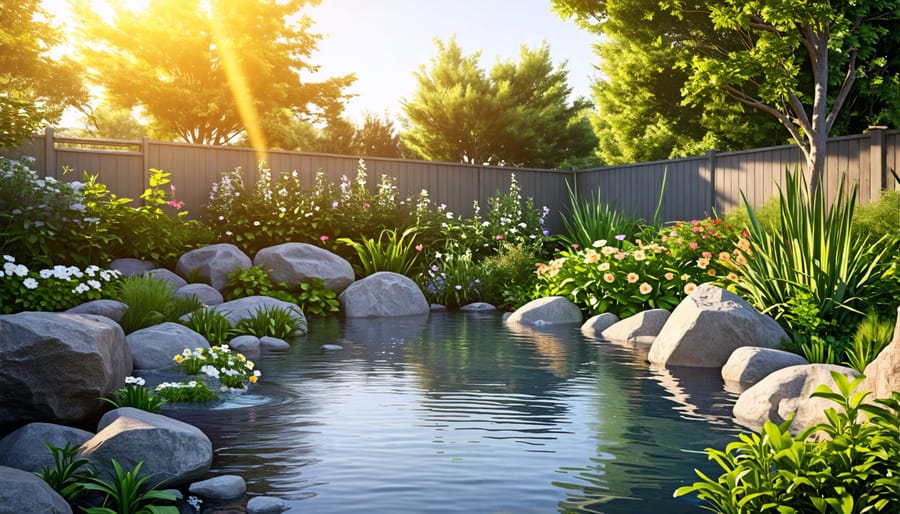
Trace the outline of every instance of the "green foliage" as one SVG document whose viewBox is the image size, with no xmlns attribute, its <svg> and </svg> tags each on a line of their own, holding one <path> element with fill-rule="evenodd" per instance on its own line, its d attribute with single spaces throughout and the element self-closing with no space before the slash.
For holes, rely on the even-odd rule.
<svg viewBox="0 0 900 514">
<path fill-rule="evenodd" d="M 821 385 L 812 396 L 832 400 L 839 407 L 826 409 L 827 422 L 813 426 L 793 437 L 789 430 L 792 419 L 778 425 L 767 421 L 759 434 L 742 434 L 723 451 L 711 448 L 706 452 L 724 471 L 718 478 L 711 478 L 697 470 L 700 481 L 676 490 L 675 496 L 696 493 L 710 511 L 726 513 L 763 512 L 769 511 L 783 513 L 806 512 L 897 512 L 900 507 L 900 421 L 900 393 L 894 392 L 891 398 L 878 399 L 871 403 L 863 403 L 870 393 L 854 391 L 863 378 L 858 378 L 851 382 L 842 374 L 832 372 L 838 392 Z M 814 438 L 817 433 L 825 437 Z"/>
<path fill-rule="evenodd" d="M 3 255 L 3 266 L 0 270 L 0 313 L 6 314 L 27 311 L 45 311 L 49 312 L 62 311 L 88 301 L 103 298 L 116 287 L 120 274 L 113 270 L 103 270 L 93 265 L 87 267 L 83 270 L 73 266 L 68 267 L 59 265 L 38 271 L 29 270 L 25 265 L 17 264 L 12 256 Z"/>
<path fill-rule="evenodd" d="M 219 380 L 226 388 L 243 390 L 247 387 L 247 383 L 256 383 L 261 374 L 258 370 L 254 370 L 255 364 L 242 354 L 233 351 L 226 345 L 208 349 L 198 348 L 194 350 L 186 349 L 172 359 L 181 366 L 187 375 L 195 375 L 202 373 L 208 377 Z M 195 393 L 202 394 L 202 390 Z"/>
<path fill-rule="evenodd" d="M 322 317 L 332 313 L 337 313 L 340 309 L 340 303 L 335 292 L 325 287 L 322 279 L 314 278 L 307 282 L 299 283 L 300 291 L 296 297 L 296 302 L 300 307 L 303 313 L 308 316 L 313 316 Z"/>
<path fill-rule="evenodd" d="M 120 324 L 126 334 L 147 327 L 169 321 L 176 322 L 182 315 L 195 311 L 201 307 L 197 296 L 181 297 L 175 295 L 173 287 L 170 282 L 148 275 L 134 275 L 123 279 L 117 284 L 113 297 L 128 306 L 121 319 Z"/>
<path fill-rule="evenodd" d="M 238 268 L 228 274 L 222 296 L 227 300 L 232 300 L 245 297 L 261 295 L 274 297 L 287 301 L 294 301 L 286 291 L 287 285 L 281 284 L 277 287 L 273 283 L 268 271 L 258 266 L 252 266 L 248 268 Z"/>
<path fill-rule="evenodd" d="M 839 327 L 853 327 L 867 304 L 879 304 L 878 272 L 885 252 L 882 240 L 874 243 L 854 236 L 851 228 L 857 187 L 852 187 L 849 194 L 841 187 L 829 209 L 821 188 L 809 199 L 803 175 L 787 172 L 785 190 L 779 189 L 780 207 L 779 230 L 769 231 L 759 222 L 745 198 L 750 218 L 749 239 L 739 243 L 741 252 L 736 259 L 741 279 L 733 283 L 735 289 L 757 308 L 779 321 L 789 333 L 807 331 L 804 326 L 814 318 L 821 318 L 822 323 L 833 323 Z M 807 296 L 805 302 L 816 311 L 808 315 L 791 311 L 791 302 Z"/>
<path fill-rule="evenodd" d="M 769 231 L 780 229 L 780 199 L 776 194 L 769 198 L 761 205 L 753 209 L 753 213 L 761 227 Z M 747 229 L 750 225 L 750 215 L 745 203 L 726 213 L 723 218 L 724 223 L 738 229 Z"/>
<path fill-rule="evenodd" d="M 185 320 L 179 319 L 179 322 L 203 336 L 204 336 L 211 346 L 218 346 L 227 343 L 233 334 L 231 325 L 227 317 L 214 309 L 208 308 L 201 308 L 192 312 L 190 316 Z"/>
<path fill-rule="evenodd" d="M 62 449 L 44 441 L 44 445 L 52 452 L 54 463 L 53 467 L 43 467 L 41 471 L 34 474 L 43 480 L 70 504 L 74 504 L 84 492 L 84 482 L 93 474 L 88 459 L 77 457 L 81 448 L 68 441 Z"/>
<path fill-rule="evenodd" d="M 238 335 L 252 335 L 258 337 L 268 336 L 286 340 L 292 338 L 296 332 L 305 330 L 306 326 L 299 326 L 296 318 L 297 313 L 292 310 L 274 306 L 265 306 L 256 310 L 250 317 L 241 318 L 233 332 Z"/>
<path fill-rule="evenodd" d="M 363 237 L 359 243 L 348 238 L 338 238 L 337 242 L 345 244 L 353 248 L 356 252 L 360 263 L 356 268 L 357 275 L 361 278 L 379 272 L 392 272 L 404 275 L 410 275 L 422 250 L 422 244 L 416 245 L 416 240 L 415 228 L 410 227 L 400 233 L 395 229 L 383 229 L 377 239 Z"/>
<path fill-rule="evenodd" d="M 483 283 L 482 288 L 482 300 L 505 310 L 514 310 L 535 298 L 535 290 L 537 283 L 536 269 L 539 259 L 530 249 L 520 243 L 519 245 L 506 245 L 499 250 L 497 254 L 483 259 L 479 265 L 479 275 Z"/>
<path fill-rule="evenodd" d="M 342 237 L 356 239 L 376 235 L 384 228 L 401 226 L 402 213 L 400 209 L 397 189 L 391 178 L 383 176 L 374 195 L 369 191 L 366 164 L 360 160 L 355 181 L 343 176 L 339 184 L 335 185 L 326 179 L 324 172 L 318 172 L 312 190 L 302 188 L 300 174 L 295 171 L 273 177 L 271 171 L 261 165 L 255 185 L 248 184 L 240 168 L 224 174 L 217 183 L 213 184 L 205 219 L 220 241 L 233 243 L 252 257 L 259 249 L 288 242 L 302 242 L 316 245 L 338 252 L 345 248 L 354 258 L 356 253 L 342 245 L 332 245 L 336 239 Z"/>
<path fill-rule="evenodd" d="M 190 380 L 192 381 L 169 382 L 165 382 L 158 385 L 155 389 L 156 395 L 161 398 L 170 403 L 203 403 L 211 401 L 217 398 L 216 392 L 212 391 L 204 381 Z"/>
<path fill-rule="evenodd" d="M 457 308 L 472 302 L 482 301 L 483 296 L 482 271 L 474 260 L 472 254 L 468 252 L 461 254 L 442 254 L 438 252 L 432 265 L 416 278 L 429 302 L 443 305 L 448 308 Z"/>
<path fill-rule="evenodd" d="M 158 485 L 148 487 L 147 482 L 150 476 L 138 477 L 143 463 L 139 461 L 131 471 L 125 471 L 116 459 L 112 459 L 114 475 L 110 482 L 97 477 L 89 477 L 87 482 L 83 486 L 86 490 L 99 492 L 105 496 L 101 506 L 84 508 L 85 514 L 178 514 L 178 508 L 173 506 L 161 506 L 155 504 L 159 501 L 176 501 L 175 495 L 169 492 L 157 490 Z"/>
<path fill-rule="evenodd" d="M 143 410 L 152 413 L 158 413 L 165 402 L 165 399 L 147 390 L 144 386 L 145 382 L 143 378 L 130 376 L 125 378 L 125 386 L 112 392 L 113 399 L 105 398 L 100 398 L 111 404 L 116 408 L 127 407 L 131 407 Z"/>
<path fill-rule="evenodd" d="M 892 340 L 894 333 L 894 324 L 892 320 L 880 318 L 877 313 L 869 312 L 856 329 L 850 346 L 845 353 L 846 364 L 863 374 L 866 368 Z"/>
<path fill-rule="evenodd" d="M 549 48 L 545 43 L 534 51 L 522 46 L 518 62 L 497 62 L 488 73 L 479 66 L 479 53 L 464 56 L 455 39 L 446 42 L 435 40 L 438 53 L 431 61 L 430 70 L 423 65 L 416 73 L 417 88 L 411 99 L 402 101 L 405 116 L 401 139 L 410 150 L 423 159 L 449 162 L 553 168 L 570 159 L 590 155 L 598 142 L 584 118 L 590 103 L 583 99 L 568 100 L 571 89 L 567 83 L 567 72 L 562 66 L 554 67 L 551 61 Z"/>
<path fill-rule="evenodd" d="M 884 236 L 897 237 L 900 233 L 900 192 L 892 190 L 884 190 L 878 200 L 856 206 L 853 220 L 853 231 L 861 237 L 867 237 L 871 240 L 877 240 Z"/>
<path fill-rule="evenodd" d="M 630 240 L 641 230 L 642 220 L 625 214 L 608 204 L 601 204 L 598 198 L 592 190 L 588 199 L 578 195 L 576 190 L 569 187 L 569 208 L 560 213 L 565 230 L 556 237 L 567 246 L 589 248 L 594 241 L 601 240 L 613 241 L 616 235 L 623 235 Z"/>
<path fill-rule="evenodd" d="M 141 106 L 158 131 L 178 137 L 189 143 L 220 145 L 227 144 L 243 133 L 248 124 L 244 123 L 232 89 L 234 76 L 227 73 L 226 64 L 237 59 L 245 77 L 253 78 L 241 81 L 244 97 L 251 100 L 254 108 L 262 117 L 286 110 L 292 117 L 315 121 L 318 113 L 341 112 L 344 89 L 354 81 L 353 74 L 314 82 L 307 80 L 305 73 L 316 68 L 308 59 L 316 49 L 319 36 L 311 32 L 309 21 L 300 16 L 303 2 L 217 2 L 208 10 L 199 4 L 168 0 L 149 2 L 139 10 L 116 5 L 109 18 L 97 15 L 88 2 L 76 2 L 72 8 L 82 29 L 81 54 L 91 64 L 92 80 L 103 86 L 106 96 L 115 104 L 129 107 Z M 261 134 L 248 130 L 254 143 Z M 158 31 L 159 26 L 169 27 L 167 31 Z"/>
</svg>

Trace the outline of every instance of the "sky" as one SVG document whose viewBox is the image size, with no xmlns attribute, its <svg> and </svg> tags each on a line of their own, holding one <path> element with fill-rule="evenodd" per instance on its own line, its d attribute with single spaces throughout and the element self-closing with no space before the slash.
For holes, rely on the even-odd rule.
<svg viewBox="0 0 900 514">
<path fill-rule="evenodd" d="M 572 21 L 564 21 L 551 11 L 550 0 L 323 0 L 319 5 L 305 8 L 304 12 L 315 21 L 312 30 L 323 35 L 311 61 L 320 67 L 318 78 L 356 73 L 357 80 L 348 90 L 354 97 L 347 104 L 346 114 L 359 124 L 366 113 L 387 114 L 395 120 L 401 112 L 401 98 L 410 99 L 417 85 L 413 73 L 422 65 L 428 65 L 437 52 L 434 39 L 448 40 L 453 36 L 466 55 L 481 51 L 481 67 L 487 70 L 498 60 L 518 60 L 520 45 L 537 48 L 544 40 L 548 43 L 554 64 L 558 65 L 565 61 L 573 96 L 591 97 L 590 84 L 595 80 L 597 59 L 592 50 L 596 37 L 581 29 Z M 68 0 L 43 0 L 43 6 L 63 24 L 72 18 L 67 9 Z"/>
</svg>

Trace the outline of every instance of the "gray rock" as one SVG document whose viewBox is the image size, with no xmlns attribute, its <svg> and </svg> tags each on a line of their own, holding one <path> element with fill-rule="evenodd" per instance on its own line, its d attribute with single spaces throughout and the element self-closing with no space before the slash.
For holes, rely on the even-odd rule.
<svg viewBox="0 0 900 514">
<path fill-rule="evenodd" d="M 98 423 L 98 433 L 82 445 L 81 456 L 88 459 L 98 471 L 98 475 L 108 480 L 112 475 L 111 459 L 116 459 L 124 469 L 130 470 L 139 462 L 143 462 L 139 476 L 152 476 L 151 483 L 160 483 L 160 487 L 178 487 L 204 477 L 209 470 L 212 460 L 212 444 L 206 435 L 196 427 L 168 417 L 129 407 L 124 407 L 107 412 Z"/>
<path fill-rule="evenodd" d="M 183 278 L 170 270 L 163 268 L 156 268 L 145 273 L 145 275 L 164 281 L 169 282 L 172 286 L 173 290 L 176 290 L 187 285 L 187 281 Z"/>
<path fill-rule="evenodd" d="M 247 504 L 247 514 L 279 514 L 287 510 L 284 502 L 282 499 L 268 496 L 257 496 L 250 499 Z"/>
<path fill-rule="evenodd" d="M 390 272 L 378 272 L 351 284 L 338 298 L 345 316 L 349 318 L 376 317 L 391 317 L 420 315 L 430 312 L 430 306 L 420 288 L 409 278 L 399 274 Z"/>
<path fill-rule="evenodd" d="M 557 324 L 582 323 L 583 317 L 579 307 L 565 297 L 559 296 L 551 296 L 530 301 L 512 313 L 504 322 L 509 323 L 517 323 L 529 325 L 553 325 Z"/>
<path fill-rule="evenodd" d="M 430 304 L 430 310 L 433 311 L 446 311 L 447 307 L 443 305 L 439 304 Z"/>
<path fill-rule="evenodd" d="M 898 316 L 892 341 L 886 346 L 872 362 L 867 365 L 864 371 L 865 378 L 857 389 L 863 391 L 870 391 L 874 393 L 866 400 L 869 401 L 878 398 L 889 398 L 894 391 L 900 391 L 900 308 L 898 308 Z"/>
<path fill-rule="evenodd" d="M 620 320 L 614 313 L 603 313 L 590 317 L 581 327 L 581 332 L 585 337 L 598 338 L 602 337 L 602 332 Z"/>
<path fill-rule="evenodd" d="M 107 299 L 99 299 L 90 301 L 71 308 L 64 312 L 74 314 L 88 314 L 104 316 L 119 323 L 128 307 L 126 304 L 119 301 Z"/>
<path fill-rule="evenodd" d="M 497 309 L 494 305 L 484 302 L 474 302 L 460 307 L 459 310 L 463 312 L 476 312 L 493 311 Z"/>
<path fill-rule="evenodd" d="M 674 310 L 651 347 L 647 357 L 651 363 L 665 366 L 710 367 L 719 368 L 724 365 L 735 349 L 744 346 L 755 346 L 776 348 L 789 338 L 780 325 L 768 316 L 761 314 L 740 297 L 722 288 L 708 284 L 703 284 L 681 302 Z"/>
<path fill-rule="evenodd" d="M 71 514 L 72 510 L 68 503 L 45 482 L 32 473 L 18 469 L 4 466 L 0 466 L 0 507 L 0 514 Z"/>
<path fill-rule="evenodd" d="M 298 290 L 300 283 L 309 281 L 314 278 L 322 279 L 326 289 L 340 293 L 354 281 L 355 275 L 351 264 L 345 259 L 333 253 L 314 245 L 303 243 L 290 242 L 262 249 L 254 256 L 254 265 L 267 270 L 273 283 L 285 282 L 291 290 Z"/>
<path fill-rule="evenodd" d="M 135 331 L 128 335 L 126 339 L 132 353 L 135 369 L 152 370 L 166 369 L 174 366 L 173 358 L 187 348 L 193 350 L 199 348 L 209 349 L 210 345 L 204 337 L 186 326 L 171 321 Z"/>
<path fill-rule="evenodd" d="M 136 275 L 140 275 L 155 268 L 155 264 L 151 262 L 133 258 L 121 258 L 113 260 L 110 264 L 109 268 L 120 272 L 125 277 Z"/>
<path fill-rule="evenodd" d="M 227 281 L 227 274 L 239 269 L 249 269 L 252 265 L 252 261 L 244 252 L 234 245 L 227 243 L 220 243 L 193 250 L 186 253 L 179 258 L 175 270 L 178 275 L 193 282 L 207 282 L 217 290 L 222 291 Z"/>
<path fill-rule="evenodd" d="M 289 311 L 296 326 L 295 336 L 301 336 L 307 334 L 308 326 L 306 317 L 297 305 L 267 296 L 250 296 L 230 301 L 214 306 L 209 307 L 227 318 L 230 324 L 235 327 L 239 324 L 240 320 L 254 316 L 258 310 L 277 308 Z M 187 314 L 181 319 L 188 319 L 192 314 Z"/>
<path fill-rule="evenodd" d="M 759 347 L 744 346 L 736 349 L 731 355 L 720 371 L 727 388 L 732 391 L 739 392 L 755 384 L 770 374 L 780 369 L 791 366 L 810 364 L 805 358 L 797 354 L 776 349 Z"/>
<path fill-rule="evenodd" d="M 74 447 L 78 447 L 95 435 L 85 430 L 67 426 L 48 423 L 34 422 L 21 427 L 0 440 L 0 466 L 7 466 L 31 472 L 38 472 L 45 468 L 51 468 L 54 464 L 53 454 L 45 444 L 46 443 L 58 448 L 64 448 L 68 442 Z"/>
<path fill-rule="evenodd" d="M 652 344 L 669 318 L 671 313 L 664 309 L 651 309 L 639 313 L 617 322 L 601 332 L 601 337 L 610 341 L 634 344 Z"/>
<path fill-rule="evenodd" d="M 218 305 L 224 302 L 223 296 L 218 290 L 207 284 L 198 283 L 194 284 L 188 284 L 178 288 L 174 293 L 176 296 L 183 297 L 196 296 L 202 305 L 211 306 Z"/>
<path fill-rule="evenodd" d="M 282 339 L 277 338 L 269 336 L 265 336 L 260 338 L 260 348 L 268 350 L 284 350 L 289 348 L 290 344 Z"/>
<path fill-rule="evenodd" d="M 108 405 L 98 399 L 123 385 L 125 377 L 132 372 L 132 356 L 121 327 L 109 318 L 91 315 L 39 312 L 25 312 L 11 315 L 0 315 L 0 436 L 30 422 L 39 421 L 78 426 L 91 426 Z"/>
<path fill-rule="evenodd" d="M 335 344 L 323 344 L 322 346 L 321 344 L 321 349 L 325 351 L 338 351 L 343 350 L 343 346 Z"/>
<path fill-rule="evenodd" d="M 783 368 L 772 373 L 742 393 L 733 407 L 733 414 L 737 423 L 758 431 L 767 420 L 780 424 L 789 418 L 791 414 L 795 415 L 790 431 L 795 434 L 812 425 L 826 421 L 824 414 L 825 409 L 836 406 L 833 402 L 820 398 L 809 398 L 818 386 L 824 384 L 834 389 L 835 384 L 830 372 L 836 371 L 854 379 L 859 374 L 854 370 L 843 366 L 824 364 L 808 364 Z"/>
<path fill-rule="evenodd" d="M 251 335 L 242 335 L 232 338 L 228 343 L 230 348 L 249 357 L 251 355 L 259 355 L 261 346 L 259 337 Z"/>
<path fill-rule="evenodd" d="M 224 475 L 192 483 L 189 487 L 189 493 L 212 500 L 228 500 L 242 498 L 245 494 L 247 490 L 246 483 L 242 477 L 235 475 Z"/>
<path fill-rule="evenodd" d="M 513 312 L 504 312 L 500 319 L 504 322 L 505 322 L 512 316 Z"/>
</svg>

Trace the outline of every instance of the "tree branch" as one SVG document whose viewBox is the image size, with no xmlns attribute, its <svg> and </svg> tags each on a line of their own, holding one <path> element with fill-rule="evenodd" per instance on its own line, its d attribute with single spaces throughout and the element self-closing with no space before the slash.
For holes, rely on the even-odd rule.
<svg viewBox="0 0 900 514">
<path fill-rule="evenodd" d="M 767 113 L 776 118 L 789 132 L 794 139 L 799 143 L 805 155 L 808 151 L 803 143 L 804 139 L 795 122 L 785 113 L 772 106 L 767 104 L 762 101 L 747 94 L 732 86 L 725 86 L 724 89 L 727 94 L 733 98 L 744 104 Z M 805 111 L 801 110 L 805 118 Z M 791 96 L 796 99 L 796 94 Z"/>
</svg>

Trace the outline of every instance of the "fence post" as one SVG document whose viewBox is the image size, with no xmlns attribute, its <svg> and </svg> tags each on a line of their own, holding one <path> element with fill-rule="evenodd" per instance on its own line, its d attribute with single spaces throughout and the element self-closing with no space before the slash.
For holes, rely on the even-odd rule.
<svg viewBox="0 0 900 514">
<path fill-rule="evenodd" d="M 886 189 L 887 185 L 892 182 L 892 177 L 886 176 L 885 164 L 886 158 L 884 140 L 884 132 L 887 127 L 881 126 L 871 126 L 867 128 L 867 133 L 870 140 L 869 151 L 870 169 L 868 170 L 869 184 L 868 184 L 870 193 L 869 199 L 873 200 L 879 197 L 881 190 Z"/>
<path fill-rule="evenodd" d="M 55 142 L 54 127 L 46 127 L 45 130 L 44 140 L 45 150 L 45 162 L 44 177 L 58 178 L 57 167 L 57 161 L 55 149 Z"/>
<path fill-rule="evenodd" d="M 716 163 L 718 150 L 712 149 L 706 152 L 708 174 L 709 176 L 709 200 L 711 209 L 715 213 L 719 212 L 716 178 Z"/>
<path fill-rule="evenodd" d="M 148 136 L 142 136 L 141 142 L 142 164 L 141 182 L 143 186 L 142 190 L 146 191 L 150 186 L 149 181 L 150 159 L 149 152 L 150 140 Z M 143 200 L 143 205 L 146 205 L 146 200 Z"/>
</svg>

